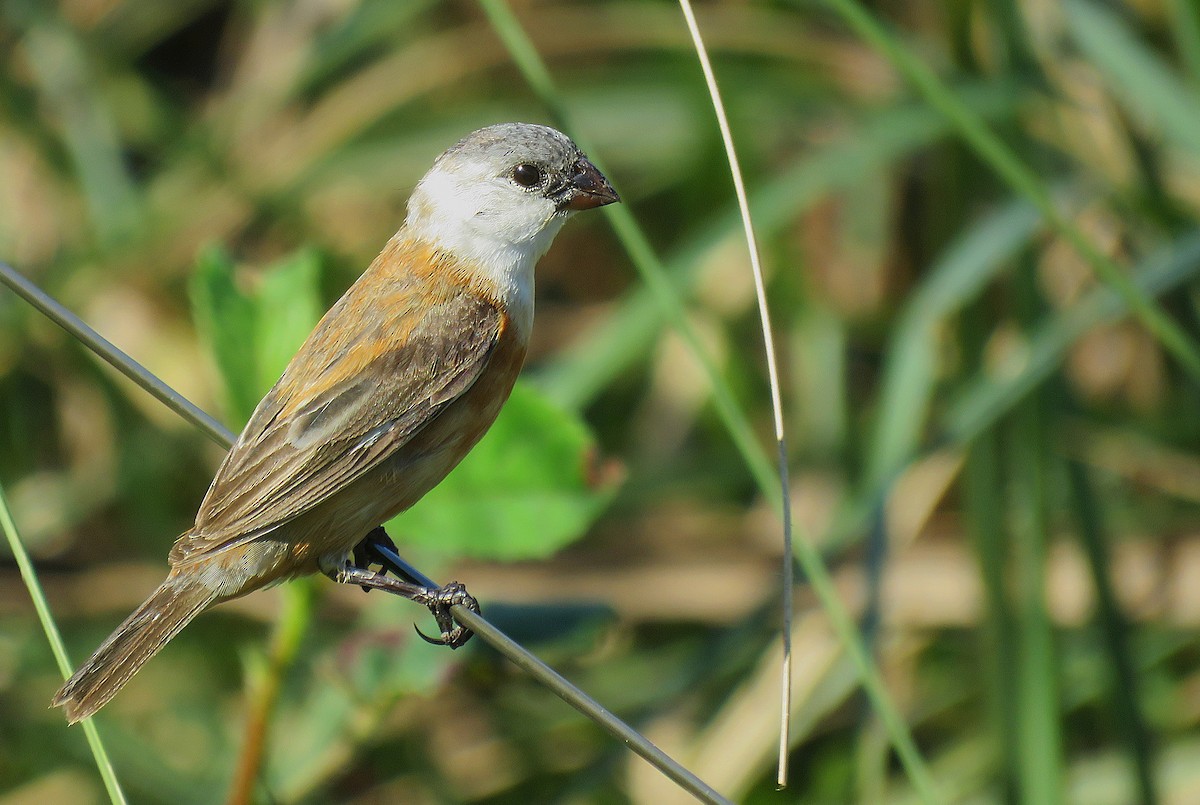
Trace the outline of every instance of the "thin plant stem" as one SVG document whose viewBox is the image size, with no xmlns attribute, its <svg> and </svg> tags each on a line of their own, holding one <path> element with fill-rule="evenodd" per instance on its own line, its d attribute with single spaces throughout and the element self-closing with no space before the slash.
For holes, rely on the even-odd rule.
<svg viewBox="0 0 1200 805">
<path fill-rule="evenodd" d="M 251 805 L 255 800 L 255 788 L 266 752 L 268 727 L 281 689 L 283 676 L 295 660 L 311 619 L 314 587 L 311 577 L 293 580 L 285 590 L 286 600 L 280 622 L 274 632 L 264 665 L 251 669 L 252 693 L 249 697 L 242 748 L 226 805 Z"/>
<path fill-rule="evenodd" d="M 737 402 L 732 390 L 703 346 L 697 330 L 689 318 L 672 281 L 646 235 L 625 204 L 605 206 L 602 211 L 664 316 L 683 341 L 689 352 L 706 376 L 710 385 L 714 407 L 762 493 L 775 505 L 780 505 L 776 471 L 759 442 L 747 418 Z M 480 4 L 493 28 L 531 88 L 548 110 L 555 123 L 572 137 L 603 172 L 604 164 L 597 151 L 572 125 L 561 96 L 540 54 L 511 10 L 503 0 L 480 0 Z"/>
<path fill-rule="evenodd" d="M 770 389 L 776 442 L 782 507 L 782 539 L 783 543 L 781 603 L 782 613 L 781 714 L 777 767 L 777 785 L 782 788 L 787 786 L 791 704 L 793 588 L 794 584 L 794 555 L 788 471 L 788 451 L 786 442 L 777 358 L 760 254 L 744 181 L 723 101 L 706 47 L 689 0 L 680 0 L 680 6 L 689 30 L 708 89 L 729 164 L 746 240 L 759 310 Z"/>
<path fill-rule="evenodd" d="M 1094 491 L 1086 467 L 1077 461 L 1068 461 L 1067 468 L 1072 503 L 1096 596 L 1096 619 L 1101 629 L 1112 675 L 1112 706 L 1121 735 L 1127 747 L 1136 780 L 1139 799 L 1142 805 L 1156 805 L 1160 801 L 1154 777 L 1154 754 L 1152 737 L 1139 703 L 1140 686 L 1129 638 L 1129 624 L 1113 586 L 1111 560 L 1104 518 L 1104 510 Z"/>
<path fill-rule="evenodd" d="M 894 704 L 848 610 L 842 603 L 827 567 L 814 546 L 802 538 L 796 542 L 796 555 L 836 634 L 850 655 L 869 698 L 876 708 L 903 765 L 923 802 L 930 803 L 942 801 L 935 788 L 931 775 L 912 738 L 907 725 Z M 746 434 L 754 448 L 743 446 L 740 428 L 745 419 L 690 324 L 682 304 L 640 229 L 622 204 L 605 208 L 619 239 L 629 252 L 630 257 L 652 289 L 668 318 L 708 374 L 714 402 L 739 446 L 758 485 L 772 502 L 780 506 L 777 474 L 753 439 L 753 433 Z M 565 116 L 565 106 L 541 56 L 508 5 L 501 0 L 480 0 L 480 4 L 517 65 L 537 95 L 568 132 L 573 130 Z M 576 135 L 575 140 L 593 157 L 594 152 Z"/>
<path fill-rule="evenodd" d="M 1018 652 L 1015 673 L 1017 681 L 1017 748 L 1018 780 L 1022 802 L 1050 805 L 1063 802 L 1061 731 L 1060 726 L 1056 660 L 1052 627 L 1046 605 L 1046 569 L 1048 541 L 1045 489 L 1045 459 L 1040 447 L 1046 443 L 1040 397 L 1036 395 L 1013 412 L 1009 442 L 1013 492 L 1012 537 L 1015 550 L 1018 631 Z"/>
<path fill-rule="evenodd" d="M 532 676 L 569 704 L 625 744 L 667 777 L 702 802 L 724 805 L 731 802 L 724 797 L 642 735 L 556 672 L 477 613 L 458 605 L 451 609 L 454 617 L 509 660 Z M 25 298 L 38 300 L 35 306 L 50 319 L 76 337 L 86 346 L 175 412 L 227 448 L 233 443 L 234 435 L 169 386 L 89 327 L 70 311 L 6 264 L 0 262 L 0 281 L 17 291 Z M 440 586 L 394 553 L 389 558 L 390 569 L 424 586 L 434 588 Z"/>
<path fill-rule="evenodd" d="M 0 487 L 0 522 L 17 565 L 57 664 L 65 680 L 71 676 L 72 667 L 59 631 L 49 607 L 35 569 L 21 539 L 2 487 Z M 93 719 L 89 717 L 80 722 L 111 803 L 124 805 L 127 801 Z"/>
</svg>

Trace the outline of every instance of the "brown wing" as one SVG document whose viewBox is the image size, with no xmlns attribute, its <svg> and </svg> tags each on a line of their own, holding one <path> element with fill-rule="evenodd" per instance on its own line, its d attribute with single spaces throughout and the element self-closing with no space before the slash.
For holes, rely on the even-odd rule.
<svg viewBox="0 0 1200 805">
<path fill-rule="evenodd" d="M 406 276 L 388 281 L 383 294 L 378 283 L 357 283 L 327 314 L 264 399 L 220 467 L 199 510 L 195 527 L 176 542 L 170 554 L 171 563 L 185 562 L 250 541 L 307 512 L 391 456 L 451 402 L 471 387 L 484 369 L 503 329 L 503 314 L 489 302 L 448 283 L 436 284 L 427 277 Z"/>
</svg>

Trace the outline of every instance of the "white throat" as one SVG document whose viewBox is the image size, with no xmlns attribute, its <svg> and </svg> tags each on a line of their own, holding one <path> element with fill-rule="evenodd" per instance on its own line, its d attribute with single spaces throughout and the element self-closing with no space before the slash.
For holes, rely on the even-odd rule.
<svg viewBox="0 0 1200 805">
<path fill-rule="evenodd" d="M 406 225 L 410 233 L 451 254 L 475 268 L 505 306 L 510 317 L 527 334 L 532 326 L 535 264 L 548 249 L 567 216 L 557 212 L 552 202 L 538 195 L 523 191 L 501 179 L 481 182 L 479 178 L 441 170 L 435 167 L 420 183 L 410 199 Z"/>
</svg>

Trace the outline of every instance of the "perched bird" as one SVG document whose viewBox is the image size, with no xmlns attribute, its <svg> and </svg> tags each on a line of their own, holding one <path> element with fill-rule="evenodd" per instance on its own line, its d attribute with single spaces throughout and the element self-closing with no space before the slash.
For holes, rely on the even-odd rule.
<svg viewBox="0 0 1200 805">
<path fill-rule="evenodd" d="M 408 508 L 445 477 L 491 425 L 506 400 L 524 360 L 533 319 L 533 268 L 571 214 L 620 200 L 610 184 L 568 137 L 545 126 L 511 123 L 478 129 L 439 156 L 410 197 L 405 223 L 361 277 L 325 315 L 259 405 L 216 473 L 191 528 L 172 546 L 168 578 L 69 679 L 53 700 L 73 723 L 96 712 L 122 688 L 138 669 L 200 612 L 218 603 L 299 575 L 322 572 L 340 581 L 387 588 L 394 580 L 354 564 L 350 554 L 377 525 Z"/>
</svg>

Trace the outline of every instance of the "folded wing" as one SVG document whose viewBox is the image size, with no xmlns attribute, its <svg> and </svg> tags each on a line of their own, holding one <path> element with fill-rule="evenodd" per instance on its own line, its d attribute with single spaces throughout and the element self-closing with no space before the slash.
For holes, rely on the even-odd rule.
<svg viewBox="0 0 1200 805">
<path fill-rule="evenodd" d="M 480 378 L 505 326 L 503 314 L 492 303 L 455 286 L 434 284 L 427 278 L 401 278 L 391 281 L 388 293 L 364 299 L 358 282 L 325 317 L 260 404 L 219 469 L 200 508 L 195 527 L 176 542 L 169 556 L 173 564 L 195 560 L 262 536 L 319 505 L 391 456 Z"/>
</svg>

